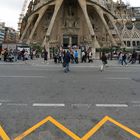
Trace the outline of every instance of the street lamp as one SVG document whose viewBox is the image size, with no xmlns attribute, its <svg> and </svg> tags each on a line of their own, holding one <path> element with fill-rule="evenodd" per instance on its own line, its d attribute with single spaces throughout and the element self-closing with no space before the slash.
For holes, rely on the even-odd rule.
<svg viewBox="0 0 140 140">
<path fill-rule="evenodd" d="M 133 40 L 133 36 L 135 27 L 135 23 L 136 19 L 134 16 L 131 20 L 133 24 L 133 26 L 131 34 L 131 43 L 132 51 L 134 51 Z"/>
</svg>

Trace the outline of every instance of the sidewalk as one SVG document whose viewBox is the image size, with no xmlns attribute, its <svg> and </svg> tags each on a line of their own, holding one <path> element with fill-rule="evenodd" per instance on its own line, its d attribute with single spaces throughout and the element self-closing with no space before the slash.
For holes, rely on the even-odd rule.
<svg viewBox="0 0 140 140">
<path fill-rule="evenodd" d="M 41 65 L 45 65 L 43 66 L 48 65 L 58 65 L 60 64 L 55 64 L 53 60 L 51 59 L 52 60 L 48 60 L 48 62 L 44 63 L 44 60 L 42 59 L 38 59 L 34 60 L 30 62 L 28 62 L 32 65 L 39 65 L 37 66 Z M 93 63 L 86 63 L 72 64 L 71 65 L 75 67 L 77 66 L 81 66 L 82 68 L 82 66 L 87 67 L 85 66 L 90 67 L 98 67 L 102 64 L 101 60 L 94 60 Z M 122 67 L 122 65 L 117 63 L 119 62 L 116 60 L 108 60 L 108 62 L 107 66 L 112 67 Z M 133 67 L 140 66 L 140 64 L 138 64 L 138 62 L 135 64 L 128 64 L 127 67 Z"/>
<path fill-rule="evenodd" d="M 48 62 L 44 62 L 44 59 L 40 58 L 36 58 L 38 59 L 30 60 L 26 61 L 26 64 L 25 61 L 9 62 L 0 61 L 0 65 L 33 65 L 42 66 L 55 65 L 57 66 L 61 64 L 55 64 L 53 60 L 52 59 L 47 61 Z M 90 67 L 98 67 L 102 64 L 101 60 L 94 60 L 93 63 L 86 63 L 72 64 L 72 66 L 77 67 L 77 66 L 80 67 L 87 67 L 85 66 Z M 107 66 L 112 67 L 122 67 L 122 65 L 117 63 L 119 62 L 116 60 L 108 60 L 108 62 Z M 139 65 L 138 62 L 135 64 L 128 64 L 127 67 L 140 67 L 140 63 Z"/>
</svg>

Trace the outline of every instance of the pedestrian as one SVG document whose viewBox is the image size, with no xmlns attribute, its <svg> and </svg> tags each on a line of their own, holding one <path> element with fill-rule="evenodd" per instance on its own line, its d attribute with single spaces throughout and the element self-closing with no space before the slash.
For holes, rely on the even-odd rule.
<svg viewBox="0 0 140 140">
<path fill-rule="evenodd" d="M 75 61 L 72 49 L 70 52 L 71 58 L 71 62 L 73 65 Z"/>
<path fill-rule="evenodd" d="M 28 58 L 29 60 L 29 55 L 27 50 L 25 50 L 24 55 L 24 59 L 26 65 L 27 63 Z"/>
<path fill-rule="evenodd" d="M 85 62 L 85 51 L 82 51 L 82 63 Z"/>
<path fill-rule="evenodd" d="M 58 54 L 56 53 L 54 53 L 54 63 L 57 64 L 58 60 Z"/>
<path fill-rule="evenodd" d="M 25 56 L 24 58 L 25 54 L 24 56 L 25 50 L 24 48 L 21 52 L 21 55 L 24 62 L 25 60 Z"/>
<path fill-rule="evenodd" d="M 69 66 L 70 61 L 71 57 L 71 55 L 69 51 L 65 52 L 64 50 L 63 57 L 63 62 L 64 72 L 66 73 L 70 71 Z"/>
<path fill-rule="evenodd" d="M 133 51 L 131 59 L 130 59 L 129 63 L 134 64 L 136 63 L 137 59 L 137 52 Z"/>
<path fill-rule="evenodd" d="M 62 63 L 62 55 L 60 51 L 58 54 L 58 63 Z"/>
<path fill-rule="evenodd" d="M 88 57 L 89 55 L 89 59 L 88 63 L 93 62 L 93 58 L 92 57 L 93 55 L 91 51 L 90 50 Z"/>
<path fill-rule="evenodd" d="M 47 62 L 48 58 L 48 51 L 47 53 L 46 49 L 44 49 L 44 62 Z"/>
<path fill-rule="evenodd" d="M 13 52 L 14 60 L 16 63 L 18 55 L 17 49 L 14 49 Z"/>
<path fill-rule="evenodd" d="M 8 54 L 8 58 L 9 62 L 13 62 L 14 57 L 13 52 L 13 50 L 11 48 Z"/>
<path fill-rule="evenodd" d="M 118 55 L 118 63 L 121 64 L 122 64 L 122 59 L 123 55 L 121 51 Z"/>
<path fill-rule="evenodd" d="M 78 64 L 79 63 L 78 58 L 78 54 L 79 56 L 77 49 L 74 53 L 75 63 Z"/>
<path fill-rule="evenodd" d="M 121 63 L 123 66 L 124 62 L 126 66 L 127 64 L 126 59 L 127 61 L 127 57 L 126 53 L 122 53 L 122 59 Z"/>
<path fill-rule="evenodd" d="M 103 53 L 101 58 L 102 62 L 102 64 L 100 68 L 101 73 L 103 71 L 105 66 L 107 63 L 107 58 L 105 54 L 106 53 Z"/>
<path fill-rule="evenodd" d="M 33 50 L 31 50 L 30 57 L 32 61 L 33 59 Z"/>
<path fill-rule="evenodd" d="M 4 55 L 4 61 L 6 62 L 8 58 L 8 49 L 6 48 L 3 55 Z"/>
</svg>

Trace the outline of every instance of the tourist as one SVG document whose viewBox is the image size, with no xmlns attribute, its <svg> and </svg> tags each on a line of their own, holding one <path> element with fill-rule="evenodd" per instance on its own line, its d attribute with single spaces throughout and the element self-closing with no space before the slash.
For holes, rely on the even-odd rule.
<svg viewBox="0 0 140 140">
<path fill-rule="evenodd" d="M 69 65 L 71 57 L 70 52 L 69 51 L 65 52 L 64 50 L 63 57 L 63 62 L 64 72 L 66 73 L 70 71 L 69 69 Z"/>
<path fill-rule="evenodd" d="M 6 48 L 3 53 L 4 57 L 4 61 L 6 62 L 8 57 L 8 49 Z"/>
<path fill-rule="evenodd" d="M 121 63 L 123 66 L 124 62 L 126 66 L 127 64 L 126 59 L 127 61 L 127 57 L 126 53 L 122 53 L 122 59 Z"/>
<path fill-rule="evenodd" d="M 24 56 L 25 50 L 24 48 L 21 52 L 22 60 L 25 61 L 25 56 L 24 58 L 25 54 Z"/>
<path fill-rule="evenodd" d="M 78 58 L 78 54 L 79 56 L 77 49 L 74 53 L 74 55 L 75 63 L 78 64 L 79 63 Z"/>
<path fill-rule="evenodd" d="M 136 63 L 137 59 L 137 52 L 133 51 L 131 59 L 130 59 L 129 63 L 134 64 Z"/>
<path fill-rule="evenodd" d="M 91 51 L 90 51 L 88 55 L 89 62 L 88 60 L 89 64 L 91 62 L 93 62 L 93 58 L 92 57 L 93 55 Z"/>
<path fill-rule="evenodd" d="M 25 50 L 24 55 L 24 60 L 26 64 L 28 59 L 29 59 L 29 55 L 27 50 Z"/>
<path fill-rule="evenodd" d="M 85 51 L 82 51 L 82 63 L 87 61 L 84 60 L 86 60 L 85 57 Z"/>
<path fill-rule="evenodd" d="M 44 49 L 44 62 L 47 62 L 48 58 L 48 51 L 47 53 L 46 49 Z"/>
<path fill-rule="evenodd" d="M 100 69 L 101 73 L 103 71 L 105 66 L 107 63 L 107 58 L 105 54 L 106 53 L 103 53 L 101 59 L 102 60 L 102 64 Z"/>
<path fill-rule="evenodd" d="M 118 55 L 118 63 L 121 64 L 122 64 L 122 60 L 123 54 L 121 51 Z"/>
</svg>

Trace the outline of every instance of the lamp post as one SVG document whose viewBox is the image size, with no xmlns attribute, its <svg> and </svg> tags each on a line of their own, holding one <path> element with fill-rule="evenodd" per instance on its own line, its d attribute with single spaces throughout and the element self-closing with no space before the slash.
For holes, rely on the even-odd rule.
<svg viewBox="0 0 140 140">
<path fill-rule="evenodd" d="M 136 18 L 134 17 L 131 19 L 133 26 L 131 34 L 131 43 L 132 51 L 134 51 L 133 41 L 133 37 L 135 26 L 135 24 Z"/>
</svg>

